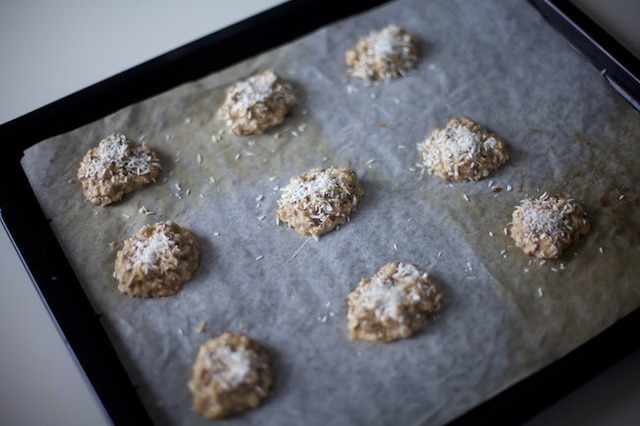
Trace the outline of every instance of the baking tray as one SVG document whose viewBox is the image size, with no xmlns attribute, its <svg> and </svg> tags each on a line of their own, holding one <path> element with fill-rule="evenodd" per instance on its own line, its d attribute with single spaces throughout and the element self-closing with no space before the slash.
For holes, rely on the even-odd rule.
<svg viewBox="0 0 640 426">
<path fill-rule="evenodd" d="M 593 66 L 597 68 L 613 88 L 638 111 L 640 111 L 640 58 L 636 57 L 585 14 L 568 0 L 529 0 L 556 30 L 563 35 L 572 46 L 590 60 Z"/>
<path fill-rule="evenodd" d="M 20 164 L 23 151 L 41 140 L 69 131 L 131 104 L 203 76 L 302 35 L 322 25 L 381 3 L 377 1 L 350 2 L 348 8 L 338 2 L 292 1 L 155 59 L 4 125 L 0 129 L 0 139 L 10 148 L 2 161 L 3 182 L 12 182 L 1 187 L 0 210 L 3 222 L 33 281 L 115 424 L 133 423 L 143 424 L 151 422 L 98 319 L 94 313 L 83 291 L 32 192 Z M 571 353 L 473 409 L 453 422 L 457 424 L 517 423 L 535 413 L 637 346 L 638 341 L 632 337 L 640 322 L 640 312 L 636 310 Z M 233 56 L 212 54 L 219 51 L 234 52 Z"/>
</svg>

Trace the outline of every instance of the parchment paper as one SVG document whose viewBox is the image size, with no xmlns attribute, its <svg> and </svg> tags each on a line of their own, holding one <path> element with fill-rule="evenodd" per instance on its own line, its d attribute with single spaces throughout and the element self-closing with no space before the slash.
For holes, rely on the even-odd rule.
<svg viewBox="0 0 640 426">
<path fill-rule="evenodd" d="M 154 421 L 160 424 L 210 424 L 193 411 L 186 385 L 199 344 L 226 331 L 244 332 L 270 347 L 277 381 L 271 394 L 261 407 L 227 422 L 231 424 L 438 424 L 449 421 L 579 346 L 640 305 L 639 203 L 636 188 L 640 175 L 640 116 L 608 86 L 598 72 L 568 46 L 526 2 L 498 1 L 402 0 L 334 24 L 283 47 L 125 109 L 96 122 L 34 146 L 25 152 L 23 167 L 67 255 Z M 443 293 L 443 309 L 413 338 L 385 345 L 348 341 L 346 297 L 362 277 L 371 277 L 385 262 L 413 261 L 431 274 Z M 112 276 L 115 252 L 108 243 L 126 239 L 142 225 L 169 219 L 192 229 L 202 247 L 201 265 L 190 282 L 176 295 L 155 301 L 121 296 Z M 366 194 L 350 223 L 316 241 L 276 223 L 277 198 L 290 176 L 320 165 L 351 166 L 360 175 Z M 507 140 L 512 158 L 491 177 L 476 183 L 451 184 L 419 173 L 417 143 L 455 116 L 469 116 Z M 103 209 L 85 202 L 75 174 L 84 153 L 108 134 L 118 131 L 145 142 L 159 153 L 164 167 L 159 182 Z M 519 200 L 545 192 L 572 194 L 586 209 L 592 222 L 592 232 L 558 261 L 533 262 L 503 233 Z M 215 115 L 229 84 L 270 67 L 294 85 L 299 102 L 284 124 L 261 136 L 237 137 L 225 132 L 217 143 L 210 138 L 226 127 Z M 345 77 L 344 53 L 360 37 L 391 23 L 402 25 L 421 39 L 422 58 L 417 69 L 388 84 L 369 84 Z M 202 320 L 208 324 L 203 334 L 196 331 Z M 155 215 L 139 213 L 143 206 Z"/>
</svg>

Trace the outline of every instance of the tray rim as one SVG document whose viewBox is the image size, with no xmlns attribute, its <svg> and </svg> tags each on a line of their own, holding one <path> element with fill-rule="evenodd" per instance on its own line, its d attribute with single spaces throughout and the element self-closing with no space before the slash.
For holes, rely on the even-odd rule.
<svg viewBox="0 0 640 426">
<path fill-rule="evenodd" d="M 572 47 L 586 57 L 608 82 L 631 106 L 640 112 L 640 58 L 637 57 L 611 36 L 569 0 L 528 0 L 555 30 L 559 32 Z"/>
</svg>

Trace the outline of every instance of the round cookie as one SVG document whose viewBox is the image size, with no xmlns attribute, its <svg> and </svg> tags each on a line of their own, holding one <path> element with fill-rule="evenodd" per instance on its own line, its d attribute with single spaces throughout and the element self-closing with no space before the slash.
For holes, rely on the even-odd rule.
<svg viewBox="0 0 640 426">
<path fill-rule="evenodd" d="M 472 180 L 476 181 L 489 175 L 491 171 L 495 170 L 508 160 L 509 153 L 503 140 L 468 118 L 452 118 L 444 129 L 436 128 L 426 140 L 418 145 L 425 165 L 429 173 L 451 181 L 460 182 L 467 180 Z"/>
<path fill-rule="evenodd" d="M 225 101 L 217 113 L 219 117 L 225 120 L 230 130 L 237 135 L 261 134 L 267 129 L 283 122 L 284 118 L 295 104 L 296 100 L 291 85 L 283 82 L 278 75 L 271 70 L 267 70 L 262 73 L 253 76 L 246 80 L 238 82 L 228 90 Z"/>
<path fill-rule="evenodd" d="M 90 149 L 84 157 L 77 172 L 77 176 L 82 185 L 84 196 L 95 205 L 104 206 L 119 200 L 126 194 L 137 190 L 145 185 L 155 181 L 160 171 L 160 163 L 156 154 L 145 144 L 137 144 L 130 140 L 124 134 L 113 134 L 101 141 L 98 146 Z"/>
<path fill-rule="evenodd" d="M 346 52 L 345 56 L 346 64 L 352 68 L 351 73 L 354 77 L 373 80 L 389 80 L 403 74 L 408 70 L 416 66 L 419 58 L 419 52 L 417 38 L 413 35 L 406 32 L 404 28 L 394 25 L 390 25 L 377 32 L 372 32 L 366 37 L 359 39 L 354 48 Z"/>
<path fill-rule="evenodd" d="M 118 251 L 116 256 L 114 277 L 118 280 L 118 290 L 124 294 L 143 297 L 160 297 L 172 295 L 182 287 L 183 283 L 189 280 L 197 267 L 200 252 L 199 247 L 192 233 L 173 222 L 159 222 L 153 225 L 146 225 L 142 229 L 125 241 L 122 249 Z"/>
<path fill-rule="evenodd" d="M 360 340 L 384 343 L 408 337 L 428 322 L 427 315 L 440 309 L 441 296 L 433 283 L 429 281 L 426 273 L 421 273 L 415 265 L 401 262 L 385 264 L 371 279 L 362 279 L 357 287 L 348 297 L 348 324 L 351 340 Z"/>
<path fill-rule="evenodd" d="M 318 237 L 347 222 L 350 214 L 356 207 L 364 192 L 354 171 L 348 168 L 315 168 L 303 174 L 292 177 L 288 185 L 282 189 L 282 194 L 278 203 L 277 218 L 295 229 L 301 234 L 306 234 Z"/>
<path fill-rule="evenodd" d="M 266 397 L 273 382 L 273 374 L 270 364 L 270 357 L 266 348 L 257 342 L 242 334 L 234 334 L 226 332 L 219 337 L 209 340 L 200 347 L 194 364 L 192 377 L 188 383 L 188 387 L 192 395 L 194 409 L 200 414 L 209 419 L 219 419 L 238 414 L 255 407 Z"/>
<path fill-rule="evenodd" d="M 559 257 L 568 246 L 579 239 L 581 235 L 586 235 L 590 229 L 590 224 L 586 214 L 580 205 L 571 198 L 545 194 L 536 199 L 524 200 L 515 210 L 512 215 L 511 236 L 518 247 L 522 248 L 527 255 L 533 255 L 541 259 L 554 259 Z"/>
</svg>

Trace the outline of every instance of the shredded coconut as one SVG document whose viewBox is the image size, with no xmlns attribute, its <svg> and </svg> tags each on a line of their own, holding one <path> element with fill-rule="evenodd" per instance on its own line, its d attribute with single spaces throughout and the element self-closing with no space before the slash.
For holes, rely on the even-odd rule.
<svg viewBox="0 0 640 426">
<path fill-rule="evenodd" d="M 326 221 L 326 214 L 331 214 L 334 210 L 331 202 L 338 202 L 340 197 L 349 189 L 326 169 L 324 171 L 317 173 L 315 177 L 310 180 L 305 180 L 301 177 L 297 177 L 288 185 L 282 189 L 282 200 L 287 200 L 297 205 L 299 209 L 307 209 L 312 208 L 315 213 L 314 218 L 322 221 Z M 338 192 L 338 189 L 343 189 L 343 193 Z"/>
<path fill-rule="evenodd" d="M 205 368 L 208 370 L 212 380 L 227 384 L 232 387 L 235 387 L 246 381 L 252 368 L 252 352 L 245 349 L 232 350 L 227 346 L 221 346 L 209 354 L 205 359 Z"/>
<path fill-rule="evenodd" d="M 576 211 L 576 205 L 571 202 L 558 206 L 558 204 L 549 201 L 549 197 L 546 192 L 540 198 L 531 200 L 526 200 L 519 206 L 515 209 L 522 212 L 522 225 L 525 233 L 525 237 L 533 241 L 537 241 L 555 234 L 566 236 L 573 230 L 569 222 L 569 216 Z"/>
<path fill-rule="evenodd" d="M 368 37 L 364 37 L 359 40 L 354 48 L 346 52 L 345 58 L 348 66 L 352 67 L 352 76 L 360 78 L 382 80 L 389 80 L 403 74 L 417 64 L 419 56 L 416 36 L 406 32 L 402 27 L 395 25 L 390 25 L 377 32 L 371 32 Z M 350 94 L 356 92 L 349 84 L 346 89 Z M 375 94 L 371 93 L 371 98 L 375 100 Z"/>
<path fill-rule="evenodd" d="M 318 236 L 329 231 L 346 222 L 351 211 L 358 205 L 359 199 L 364 193 L 354 172 L 350 169 L 318 168 L 292 178 L 287 186 L 282 189 L 282 194 L 279 201 L 278 218 L 294 227 L 300 232 Z"/>
<path fill-rule="evenodd" d="M 118 281 L 118 290 L 125 294 L 143 297 L 162 297 L 171 295 L 180 290 L 184 282 L 190 279 L 198 265 L 199 247 L 193 235 L 187 230 L 172 222 L 159 222 L 153 225 L 147 225 L 124 242 L 122 249 L 116 254 L 115 271 L 115 277 Z"/>
<path fill-rule="evenodd" d="M 499 138 L 468 118 L 463 117 L 451 119 L 444 129 L 436 128 L 426 140 L 418 144 L 425 165 L 430 173 L 435 174 L 445 179 L 450 179 L 456 181 L 463 181 L 467 179 L 477 180 L 488 175 L 490 171 L 497 168 L 507 160 L 509 156 L 503 143 Z"/>
<path fill-rule="evenodd" d="M 93 204 L 104 206 L 119 200 L 127 193 L 135 191 L 147 184 L 155 181 L 161 168 L 160 163 L 155 153 L 144 144 L 137 144 L 129 140 L 123 134 L 113 134 L 102 140 L 97 147 L 90 149 L 84 157 L 77 172 L 77 176 L 82 185 L 85 197 Z"/>
<path fill-rule="evenodd" d="M 257 342 L 242 334 L 232 334 L 227 332 L 216 338 L 208 340 L 199 349 L 188 386 L 193 398 L 193 409 L 208 419 L 220 419 L 239 414 L 258 405 L 261 399 L 265 398 L 273 382 L 273 372 L 270 365 L 270 357 L 266 348 Z"/>
<path fill-rule="evenodd" d="M 441 296 L 433 284 L 429 281 L 426 273 L 421 273 L 415 265 L 401 262 L 396 262 L 385 265 L 370 279 L 362 279 L 358 286 L 348 297 L 349 310 L 348 315 L 348 323 L 351 339 L 384 342 L 405 338 L 427 323 L 427 315 L 439 309 Z"/>
<path fill-rule="evenodd" d="M 372 279 L 368 286 L 364 286 L 361 292 L 363 302 L 362 306 L 366 308 L 375 309 L 376 317 L 383 317 L 388 316 L 396 320 L 400 319 L 401 311 L 401 307 L 420 297 L 420 294 L 409 289 L 416 279 L 426 283 L 428 276 L 426 273 L 422 274 L 414 265 L 406 263 L 399 263 L 396 272 L 389 277 L 385 277 L 381 279 Z"/>
<path fill-rule="evenodd" d="M 154 160 L 150 151 L 142 149 L 140 145 L 137 146 L 126 138 L 126 136 L 121 134 L 114 134 L 101 141 L 97 150 L 89 163 L 83 165 L 78 177 L 103 179 L 107 176 L 112 176 L 118 172 L 126 176 L 141 176 L 150 173 L 152 166 L 159 167 L 160 165 L 158 161 Z"/>
<path fill-rule="evenodd" d="M 271 127 L 281 123 L 296 101 L 291 85 L 285 83 L 270 69 L 242 81 L 238 82 L 228 90 L 226 100 L 218 112 L 219 116 L 226 121 L 230 129 L 237 135 L 259 134 Z"/>
<path fill-rule="evenodd" d="M 372 54 L 389 56 L 393 54 L 401 54 L 403 50 L 403 44 L 399 26 L 394 25 L 390 25 L 377 32 L 372 32 L 370 35 L 370 43 L 369 50 Z"/>
<path fill-rule="evenodd" d="M 572 198 L 550 195 L 545 192 L 539 198 L 523 200 L 520 206 L 517 206 L 512 215 L 512 223 L 511 234 L 517 245 L 523 249 L 526 254 L 533 255 L 545 259 L 557 258 L 567 246 L 589 231 L 590 225 L 585 212 Z"/>
<path fill-rule="evenodd" d="M 253 76 L 246 80 L 238 82 L 235 87 L 235 98 L 239 104 L 248 109 L 259 102 L 264 102 L 271 94 L 277 78 L 274 73 L 265 73 Z"/>
<path fill-rule="evenodd" d="M 171 253 L 176 253 L 179 249 L 176 243 L 164 233 L 160 232 L 151 235 L 150 237 L 145 240 L 137 240 L 132 246 L 132 254 L 131 259 L 134 264 L 138 262 L 149 264 L 153 268 L 158 268 L 158 266 L 163 260 L 167 260 Z"/>
</svg>

